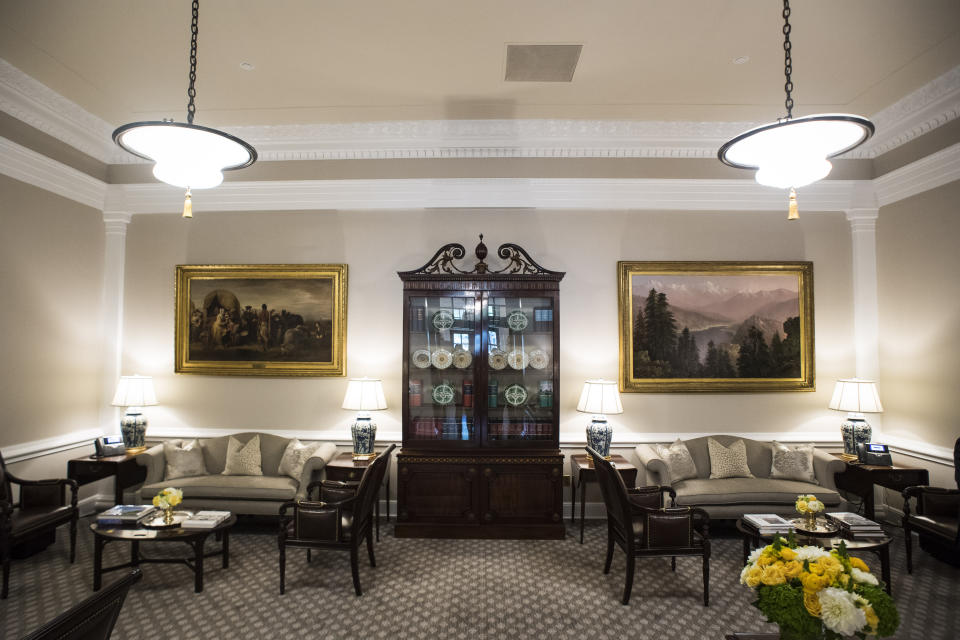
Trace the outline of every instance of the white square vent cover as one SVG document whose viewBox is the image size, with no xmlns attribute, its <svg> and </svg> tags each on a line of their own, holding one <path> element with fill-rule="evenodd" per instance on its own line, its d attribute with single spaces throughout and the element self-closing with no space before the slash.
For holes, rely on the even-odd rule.
<svg viewBox="0 0 960 640">
<path fill-rule="evenodd" d="M 521 82 L 571 82 L 580 56 L 583 45 L 507 44 L 505 80 Z"/>
</svg>

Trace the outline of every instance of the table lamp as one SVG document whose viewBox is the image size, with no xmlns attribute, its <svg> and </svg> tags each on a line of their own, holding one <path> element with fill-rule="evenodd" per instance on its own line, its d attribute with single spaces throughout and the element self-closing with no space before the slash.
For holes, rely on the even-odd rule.
<svg viewBox="0 0 960 640">
<path fill-rule="evenodd" d="M 586 429 L 587 444 L 598 452 L 606 459 L 610 459 L 610 446 L 612 438 L 612 429 L 607 422 L 606 415 L 624 413 L 616 381 L 588 380 L 584 384 L 576 411 L 594 414 L 591 422 Z"/>
<path fill-rule="evenodd" d="M 369 411 L 382 410 L 387 408 L 381 379 L 360 378 L 350 379 L 342 406 L 343 409 L 358 411 L 355 422 L 351 425 L 351 432 L 353 444 L 353 460 L 368 460 L 375 457 L 374 448 L 377 425 L 372 422 Z"/>
<path fill-rule="evenodd" d="M 145 433 L 148 422 L 142 412 L 142 407 L 158 405 L 151 376 L 134 376 L 122 376 L 118 382 L 115 395 L 111 404 L 115 406 L 127 407 L 126 412 L 121 421 L 121 432 L 125 448 L 128 454 L 135 454 L 146 450 L 145 441 Z"/>
<path fill-rule="evenodd" d="M 841 429 L 844 446 L 844 454 L 849 457 L 856 457 L 858 444 L 870 442 L 872 437 L 872 429 L 865 419 L 863 413 L 879 413 L 883 411 L 874 380 L 855 379 L 842 379 L 837 381 L 832 398 L 828 406 L 830 409 L 848 412 L 847 420 L 841 425 Z"/>
</svg>

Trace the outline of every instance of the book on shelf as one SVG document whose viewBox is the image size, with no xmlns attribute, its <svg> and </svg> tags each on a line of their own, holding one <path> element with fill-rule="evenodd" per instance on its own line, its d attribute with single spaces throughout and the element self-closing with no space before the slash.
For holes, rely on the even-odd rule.
<svg viewBox="0 0 960 640">
<path fill-rule="evenodd" d="M 181 528 L 211 528 L 215 527 L 229 518 L 232 512 L 227 511 L 205 510 L 196 512 L 186 520 L 181 523 Z"/>
<path fill-rule="evenodd" d="M 117 505 L 97 515 L 97 523 L 100 525 L 132 525 L 137 523 L 142 519 L 154 513 L 158 509 L 151 505 Z"/>
</svg>

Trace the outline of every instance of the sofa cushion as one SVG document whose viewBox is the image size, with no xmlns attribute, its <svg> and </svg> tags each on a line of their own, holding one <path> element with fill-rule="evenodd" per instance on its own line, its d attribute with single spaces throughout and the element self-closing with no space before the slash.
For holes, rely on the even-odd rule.
<svg viewBox="0 0 960 640">
<path fill-rule="evenodd" d="M 711 468 L 710 479 L 719 479 L 737 477 L 753 478 L 748 462 L 745 444 L 742 440 L 737 440 L 726 447 L 712 438 L 707 441 Z"/>
<path fill-rule="evenodd" d="M 677 505 L 700 506 L 738 504 L 788 504 L 792 506 L 799 494 L 812 493 L 829 507 L 840 505 L 841 499 L 839 494 L 824 487 L 794 480 L 745 478 L 707 479 L 698 478 L 677 482 L 672 485 L 677 494 Z"/>
<path fill-rule="evenodd" d="M 177 479 L 177 487 L 183 491 L 184 501 L 201 498 L 216 498 L 285 501 L 294 499 L 298 486 L 298 482 L 286 476 L 246 476 L 224 475 L 207 475 Z M 144 500 L 148 501 L 169 484 L 166 481 L 142 486 L 141 495 Z"/>
<path fill-rule="evenodd" d="M 657 453 L 662 460 L 666 464 L 671 482 L 697 477 L 698 473 L 696 465 L 686 444 L 678 438 L 675 442 L 668 446 L 657 446 Z"/>
<path fill-rule="evenodd" d="M 317 442 L 304 444 L 295 438 L 290 440 L 286 447 L 278 467 L 278 475 L 286 475 L 299 481 L 302 475 L 305 464 L 308 458 L 312 456 L 320 447 L 323 443 Z"/>
<path fill-rule="evenodd" d="M 171 480 L 186 477 L 204 475 L 206 474 L 202 449 L 198 439 L 183 443 L 178 443 L 174 441 L 164 441 L 163 446 L 163 453 L 165 461 L 165 468 L 164 479 Z"/>
<path fill-rule="evenodd" d="M 731 435 L 718 434 L 711 436 L 705 436 L 684 441 L 697 467 L 699 478 L 709 478 L 711 473 L 710 459 L 708 449 L 708 440 L 712 439 L 724 446 L 728 447 L 737 440 L 742 440 L 746 448 L 748 464 L 751 472 L 755 477 L 764 478 L 769 476 L 772 460 L 771 445 L 767 442 L 763 442 Z"/>
<path fill-rule="evenodd" d="M 770 472 L 770 478 L 798 480 L 818 484 L 813 467 L 814 443 L 788 446 L 773 440 L 772 445 L 772 464 Z"/>
<path fill-rule="evenodd" d="M 243 475 L 262 476 L 260 441 L 259 434 L 250 439 L 246 444 L 242 444 L 238 439 L 230 436 L 227 447 L 226 462 L 222 475 Z"/>
</svg>

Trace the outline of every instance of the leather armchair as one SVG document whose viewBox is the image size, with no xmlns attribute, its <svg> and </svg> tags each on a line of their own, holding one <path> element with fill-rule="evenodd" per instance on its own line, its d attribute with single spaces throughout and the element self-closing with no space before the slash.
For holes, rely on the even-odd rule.
<svg viewBox="0 0 960 640">
<path fill-rule="evenodd" d="M 286 547 L 307 548 L 309 562 L 311 549 L 337 549 L 349 551 L 354 588 L 357 596 L 363 595 L 359 578 L 359 546 L 365 539 L 371 568 L 376 566 L 373 543 L 373 508 L 389 464 L 389 459 L 397 445 L 391 445 L 387 450 L 379 455 L 366 469 L 358 484 L 332 481 L 313 482 L 307 489 L 307 500 L 285 503 L 279 508 L 280 526 L 278 538 L 280 578 L 280 593 L 285 594 Z M 320 501 L 310 501 L 313 490 L 320 487 Z"/>
<path fill-rule="evenodd" d="M 622 600 L 623 605 L 629 604 L 635 571 L 635 558 L 640 557 L 671 557 L 671 568 L 675 570 L 677 556 L 700 556 L 702 560 L 704 606 L 709 606 L 709 560 L 710 556 L 709 517 L 705 510 L 694 507 L 665 507 L 665 496 L 670 495 L 672 506 L 676 494 L 671 487 L 657 486 L 628 490 L 616 469 L 596 451 L 588 447 L 587 451 L 592 457 L 608 514 L 608 539 L 604 573 L 609 574 L 615 546 L 619 546 L 625 552 L 627 562 L 625 583 Z"/>
<path fill-rule="evenodd" d="M 62 524 L 70 523 L 70 563 L 75 562 L 77 526 L 79 511 L 77 504 L 78 483 L 70 479 L 27 480 L 16 477 L 8 471 L 0 453 L 0 557 L 2 561 L 3 576 L 0 599 L 6 599 L 8 595 L 11 553 L 15 545 L 54 530 Z M 20 486 L 19 502 L 13 499 L 12 483 Z M 68 486 L 71 491 L 70 503 L 66 503 L 65 490 Z"/>
<path fill-rule="evenodd" d="M 912 532 L 918 532 L 921 547 L 940 559 L 955 565 L 960 565 L 960 438 L 955 442 L 954 457 L 957 489 L 922 486 L 907 487 L 902 493 L 904 503 L 902 524 L 904 535 L 908 573 L 912 573 Z M 911 510 L 911 504 L 915 504 L 915 508 Z"/>
</svg>

